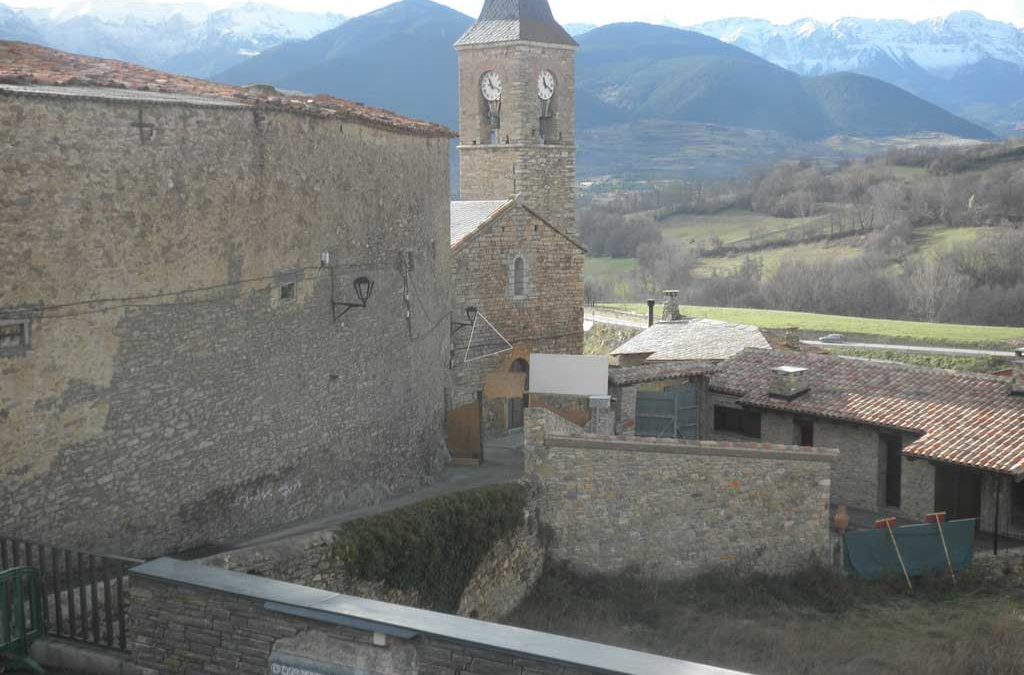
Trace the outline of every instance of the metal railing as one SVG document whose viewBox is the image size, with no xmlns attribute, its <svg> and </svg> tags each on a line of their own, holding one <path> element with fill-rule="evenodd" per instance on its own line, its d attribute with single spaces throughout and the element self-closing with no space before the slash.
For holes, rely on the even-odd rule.
<svg viewBox="0 0 1024 675">
<path fill-rule="evenodd" d="M 127 652 L 127 642 L 125 612 L 126 607 L 127 571 L 143 561 L 127 558 L 97 555 L 0 536 L 0 570 L 18 567 L 31 567 L 37 571 L 42 585 L 43 613 L 48 635 L 64 639 Z"/>
<path fill-rule="evenodd" d="M 32 642 L 45 633 L 45 625 L 42 608 L 43 604 L 41 586 L 38 571 L 29 567 L 18 567 L 0 572 L 0 655 L 8 657 L 7 665 L 23 668 L 42 675 L 43 671 L 29 656 L 29 650 Z"/>
</svg>

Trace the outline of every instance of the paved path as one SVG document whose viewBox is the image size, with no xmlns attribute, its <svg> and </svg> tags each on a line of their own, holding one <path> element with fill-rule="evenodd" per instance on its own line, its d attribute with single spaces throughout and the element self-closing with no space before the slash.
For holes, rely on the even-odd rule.
<svg viewBox="0 0 1024 675">
<path fill-rule="evenodd" d="M 585 322 L 625 327 L 644 329 L 648 328 L 648 322 L 646 318 L 642 316 L 625 312 L 603 309 L 597 309 L 590 307 L 584 307 L 584 318 Z"/>
<path fill-rule="evenodd" d="M 522 431 L 516 431 L 506 436 L 488 441 L 485 445 L 485 463 L 477 467 L 459 467 L 449 466 L 432 484 L 412 493 L 391 499 L 378 504 L 356 509 L 316 516 L 239 541 L 227 543 L 216 548 L 225 551 L 267 544 L 297 536 L 332 529 L 343 523 L 376 515 L 443 495 L 460 492 L 481 487 L 516 481 L 524 475 L 524 464 L 522 448 L 523 440 Z"/>
<path fill-rule="evenodd" d="M 871 343 L 854 343 L 850 342 L 836 343 L 828 343 L 812 340 L 803 340 L 803 344 L 834 349 L 852 348 L 874 350 L 895 351 L 902 352 L 954 356 L 977 357 L 992 357 L 1011 358 L 1015 357 L 1014 352 L 1004 351 L 967 349 L 944 347 L 933 347 Z"/>
</svg>

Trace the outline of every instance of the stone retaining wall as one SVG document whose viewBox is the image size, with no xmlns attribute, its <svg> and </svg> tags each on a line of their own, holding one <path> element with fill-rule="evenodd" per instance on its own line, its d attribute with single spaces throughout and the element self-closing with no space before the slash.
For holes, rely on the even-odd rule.
<svg viewBox="0 0 1024 675">
<path fill-rule="evenodd" d="M 830 476 L 838 451 L 763 445 L 636 439 L 582 434 L 546 410 L 528 410 L 526 437 L 527 474 L 536 487 L 539 520 L 553 532 L 548 554 L 587 571 L 613 574 L 635 566 L 667 579 L 690 575 L 710 566 L 739 562 L 761 571 L 783 572 L 795 569 L 813 556 L 828 556 Z"/>
<path fill-rule="evenodd" d="M 132 656 L 137 665 L 153 674 L 221 675 L 227 673 L 370 673 L 384 675 L 728 675 L 728 671 L 562 637 L 335 594 L 175 560 L 161 559 L 132 570 L 130 611 Z"/>
</svg>

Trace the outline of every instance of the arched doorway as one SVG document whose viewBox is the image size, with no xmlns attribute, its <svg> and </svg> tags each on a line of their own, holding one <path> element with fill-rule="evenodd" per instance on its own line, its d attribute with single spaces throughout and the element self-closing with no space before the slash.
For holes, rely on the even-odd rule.
<svg viewBox="0 0 1024 675">
<path fill-rule="evenodd" d="M 528 404 L 529 380 L 529 363 L 524 359 L 520 358 L 515 360 L 510 367 L 510 372 L 515 373 L 521 373 L 525 374 L 524 396 L 520 398 L 509 399 L 508 404 L 508 429 L 510 430 L 523 428 L 525 421 L 525 409 Z"/>
</svg>

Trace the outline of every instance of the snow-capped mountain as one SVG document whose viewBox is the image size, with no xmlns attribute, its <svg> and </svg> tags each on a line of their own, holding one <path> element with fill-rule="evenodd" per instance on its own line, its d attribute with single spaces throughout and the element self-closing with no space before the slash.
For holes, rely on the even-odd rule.
<svg viewBox="0 0 1024 675">
<path fill-rule="evenodd" d="M 0 38 L 27 40 L 71 52 L 130 61 L 173 72 L 205 77 L 224 70 L 268 49 L 289 41 L 304 40 L 336 27 L 345 20 L 341 15 L 298 12 L 264 4 L 249 3 L 218 10 L 199 2 L 171 3 L 153 3 L 128 0 L 72 0 L 56 6 L 27 9 L 17 12 L 0 5 Z M 8 15 L 14 16 L 23 24 L 20 31 L 4 28 L 15 19 L 7 19 Z"/>
<path fill-rule="evenodd" d="M 763 20 L 749 19 L 726 19 L 696 26 L 695 30 L 750 51 L 787 68 L 805 74 L 818 74 L 856 69 L 869 64 L 881 53 L 897 61 L 911 61 L 918 66 L 936 74 L 957 70 L 989 58 L 1024 66 L 1024 33 L 1013 25 L 990 20 L 975 12 L 958 12 L 947 17 L 914 23 L 906 21 L 845 18 L 829 24 L 807 19 L 787 25 L 775 25 Z"/>
<path fill-rule="evenodd" d="M 1011 24 L 990 20 L 977 12 L 958 12 L 945 17 L 914 23 L 906 21 L 845 18 L 829 24 L 808 19 L 781 26 L 759 19 L 732 18 L 703 24 L 692 29 L 754 53 L 776 64 L 804 75 L 818 75 L 844 71 L 857 72 L 882 79 L 1004 133 L 1024 132 L 1024 32 Z"/>
<path fill-rule="evenodd" d="M 14 40 L 30 42 L 35 42 L 41 39 L 36 27 L 29 17 L 23 13 L 4 6 L 0 4 L 0 40 Z"/>
</svg>

